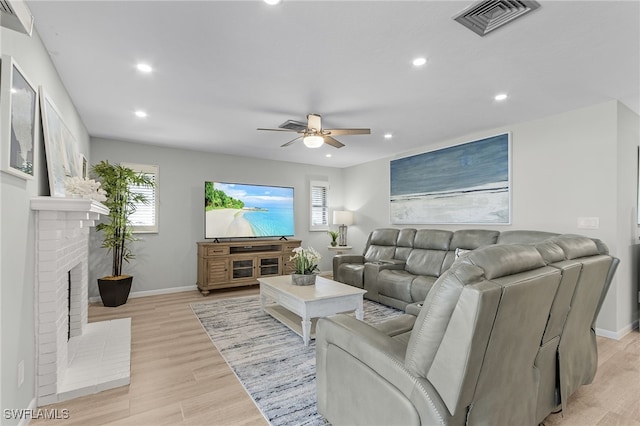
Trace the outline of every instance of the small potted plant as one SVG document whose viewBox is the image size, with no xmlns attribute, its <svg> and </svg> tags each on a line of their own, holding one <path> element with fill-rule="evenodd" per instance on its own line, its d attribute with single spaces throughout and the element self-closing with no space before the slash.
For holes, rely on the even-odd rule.
<svg viewBox="0 0 640 426">
<path fill-rule="evenodd" d="M 105 222 L 97 224 L 96 230 L 105 234 L 102 246 L 112 253 L 112 275 L 98 279 L 99 292 L 105 306 L 114 307 L 126 303 L 131 287 L 133 276 L 122 274 L 123 262 L 127 262 L 134 257 L 129 244 L 137 239 L 132 235 L 132 228 L 129 218 L 135 211 L 136 203 L 147 203 L 148 201 L 145 195 L 132 190 L 132 186 L 154 186 L 154 180 L 145 175 L 120 165 L 111 164 L 107 161 L 103 161 L 92 167 L 92 171 L 99 179 L 102 187 L 106 193 L 106 200 L 102 203 L 110 209 Z"/>
<path fill-rule="evenodd" d="M 316 271 L 318 271 L 318 264 L 321 258 L 320 254 L 311 247 L 306 248 L 298 247 L 293 250 L 294 254 L 290 259 L 293 263 L 294 271 L 292 274 L 292 284 L 297 285 L 311 285 L 315 284 L 316 275 Z"/>
<path fill-rule="evenodd" d="M 330 243 L 331 247 L 336 247 L 338 243 L 337 244 L 337 240 L 339 236 L 339 232 L 335 231 L 328 231 L 328 235 L 329 234 L 331 238 L 331 242 Z"/>
</svg>

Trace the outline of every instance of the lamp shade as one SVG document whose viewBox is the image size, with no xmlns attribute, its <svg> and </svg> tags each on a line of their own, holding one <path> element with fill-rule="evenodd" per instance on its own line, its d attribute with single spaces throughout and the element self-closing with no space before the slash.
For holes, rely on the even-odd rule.
<svg viewBox="0 0 640 426">
<path fill-rule="evenodd" d="M 312 148 L 317 148 L 321 147 L 324 143 L 324 140 L 322 136 L 314 135 L 310 135 L 303 138 L 303 142 L 307 147 Z"/>
<path fill-rule="evenodd" d="M 334 211 L 333 214 L 333 223 L 337 225 L 346 225 L 348 226 L 353 224 L 353 212 L 349 211 Z"/>
</svg>

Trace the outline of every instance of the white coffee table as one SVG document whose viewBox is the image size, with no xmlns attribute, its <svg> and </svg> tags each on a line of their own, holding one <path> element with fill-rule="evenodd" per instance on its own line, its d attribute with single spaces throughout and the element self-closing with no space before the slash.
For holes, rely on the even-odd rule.
<svg viewBox="0 0 640 426">
<path fill-rule="evenodd" d="M 362 320 L 364 315 L 363 306 L 363 295 L 367 291 L 318 276 L 315 285 L 307 286 L 301 286 L 291 285 L 291 275 L 284 275 L 257 279 L 260 284 L 260 298 L 262 310 L 278 320 L 302 337 L 304 344 L 308 346 L 310 339 L 315 337 L 312 328 L 312 319 L 328 316 L 340 313 L 356 311 L 356 318 Z"/>
</svg>

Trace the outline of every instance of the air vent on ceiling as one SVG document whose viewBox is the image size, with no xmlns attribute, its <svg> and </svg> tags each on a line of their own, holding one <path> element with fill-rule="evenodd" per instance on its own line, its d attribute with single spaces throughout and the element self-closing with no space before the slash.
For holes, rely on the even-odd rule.
<svg viewBox="0 0 640 426">
<path fill-rule="evenodd" d="M 481 36 L 483 36 L 492 31 L 523 15 L 540 7 L 539 2 L 532 0 L 485 0 L 473 4 L 456 15 L 452 18 Z"/>
<path fill-rule="evenodd" d="M 280 125 L 279 128 L 292 130 L 297 131 L 302 131 L 306 130 L 307 126 L 307 123 L 305 123 L 293 120 L 287 120 L 287 121 Z"/>
<path fill-rule="evenodd" d="M 11 29 L 31 36 L 33 28 L 34 19 L 29 9 L 24 1 L 12 0 L 0 0 L 0 26 Z"/>
</svg>

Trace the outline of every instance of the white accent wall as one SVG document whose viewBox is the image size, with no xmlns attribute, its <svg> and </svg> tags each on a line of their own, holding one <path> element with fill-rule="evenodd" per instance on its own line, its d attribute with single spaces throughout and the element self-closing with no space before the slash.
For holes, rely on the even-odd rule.
<svg viewBox="0 0 640 426">
<path fill-rule="evenodd" d="M 500 230 L 517 229 L 539 230 L 562 233 L 575 233 L 601 239 L 609 246 L 610 252 L 622 260 L 597 322 L 598 333 L 610 337 L 619 337 L 637 325 L 638 313 L 636 255 L 638 245 L 637 204 L 637 170 L 640 117 L 618 102 L 613 101 L 529 122 L 521 123 L 464 136 L 416 151 L 346 169 L 345 174 L 345 209 L 356 211 L 357 223 L 349 229 L 350 243 L 361 250 L 371 229 L 377 227 L 391 226 L 389 216 L 389 160 L 474 140 L 504 132 L 512 132 L 512 224 L 508 226 L 473 226 L 479 228 Z M 577 217 L 599 217 L 599 230 L 577 229 Z M 428 227 L 453 230 L 472 227 L 441 225 Z"/>
</svg>

